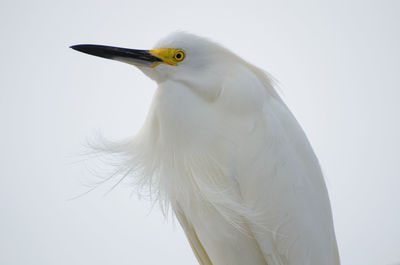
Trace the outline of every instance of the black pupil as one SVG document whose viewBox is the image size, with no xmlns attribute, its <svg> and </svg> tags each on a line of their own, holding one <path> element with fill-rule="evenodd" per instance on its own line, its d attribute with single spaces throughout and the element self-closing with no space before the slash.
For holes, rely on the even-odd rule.
<svg viewBox="0 0 400 265">
<path fill-rule="evenodd" d="M 176 54 L 176 58 L 179 59 L 181 59 L 182 56 L 181 53 L 177 53 L 179 54 Z"/>
</svg>

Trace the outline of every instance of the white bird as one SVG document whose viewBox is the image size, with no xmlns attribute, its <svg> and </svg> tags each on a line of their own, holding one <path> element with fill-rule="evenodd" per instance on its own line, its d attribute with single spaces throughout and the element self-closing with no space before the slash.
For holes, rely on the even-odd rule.
<svg viewBox="0 0 400 265">
<path fill-rule="evenodd" d="M 162 39 L 153 50 L 138 50 L 96 45 L 75 45 L 73 49 L 89 54 L 133 64 L 158 84 L 147 119 L 139 133 L 131 139 L 109 148 L 123 157 L 119 170 L 149 190 L 164 208 L 171 207 L 184 230 L 195 255 L 201 265 L 336 265 L 340 264 L 329 199 L 323 176 L 317 159 L 302 129 L 273 87 L 272 81 L 266 73 L 219 45 L 204 38 L 178 31 Z"/>
</svg>

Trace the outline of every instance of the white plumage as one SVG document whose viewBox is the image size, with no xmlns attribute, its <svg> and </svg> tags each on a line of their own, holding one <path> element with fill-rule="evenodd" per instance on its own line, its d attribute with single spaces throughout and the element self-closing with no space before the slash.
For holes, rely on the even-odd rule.
<svg viewBox="0 0 400 265">
<path fill-rule="evenodd" d="M 151 195 L 160 202 L 163 208 L 171 206 L 186 234 L 199 263 L 205 265 L 339 265 L 339 259 L 328 195 L 319 164 L 301 128 L 274 89 L 270 79 L 263 71 L 251 65 L 229 51 L 210 41 L 187 33 L 178 32 L 158 42 L 156 49 L 170 48 L 184 50 L 185 59 L 175 65 L 164 63 L 151 67 L 133 61 L 143 72 L 159 84 L 146 121 L 142 129 L 133 139 L 114 146 L 109 146 L 110 150 L 121 155 L 123 160 L 119 170 L 141 185 L 149 189 Z M 129 62 L 117 56 L 113 59 Z"/>
</svg>

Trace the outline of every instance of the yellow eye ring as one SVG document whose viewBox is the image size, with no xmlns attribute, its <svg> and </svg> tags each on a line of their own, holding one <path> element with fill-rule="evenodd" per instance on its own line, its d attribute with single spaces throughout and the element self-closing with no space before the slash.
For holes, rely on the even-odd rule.
<svg viewBox="0 0 400 265">
<path fill-rule="evenodd" d="M 184 60 L 185 58 L 185 52 L 182 50 L 177 50 L 174 55 L 173 58 L 176 62 L 180 62 Z"/>
</svg>

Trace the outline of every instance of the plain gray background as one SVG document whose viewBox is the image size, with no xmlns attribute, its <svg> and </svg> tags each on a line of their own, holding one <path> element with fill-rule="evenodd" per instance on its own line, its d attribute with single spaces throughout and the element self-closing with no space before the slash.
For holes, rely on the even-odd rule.
<svg viewBox="0 0 400 265">
<path fill-rule="evenodd" d="M 400 1 L 217 1 L 213 0 L 197 1 L 172 0 L 156 1 L 66 1 L 15 1 L 0 2 L 0 74 L 0 264 L 10 265 L 41 264 L 97 264 L 197 264 L 180 227 L 171 221 L 165 222 L 158 208 L 132 195 L 130 186 L 122 185 L 104 197 L 106 186 L 75 200 L 67 199 L 88 190 L 82 184 L 95 180 L 81 154 L 87 139 L 93 139 L 99 131 L 109 139 L 118 140 L 135 134 L 143 123 L 156 85 L 132 66 L 85 55 L 68 48 L 72 44 L 91 43 L 148 49 L 160 38 L 175 30 L 184 30 L 210 38 L 231 49 L 247 60 L 271 73 L 279 82 L 285 100 L 304 128 L 321 162 L 329 188 L 342 264 L 388 265 L 400 262 L 399 134 Z"/>
</svg>

